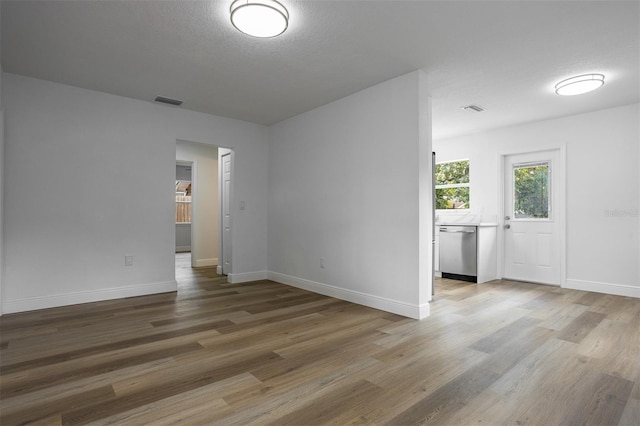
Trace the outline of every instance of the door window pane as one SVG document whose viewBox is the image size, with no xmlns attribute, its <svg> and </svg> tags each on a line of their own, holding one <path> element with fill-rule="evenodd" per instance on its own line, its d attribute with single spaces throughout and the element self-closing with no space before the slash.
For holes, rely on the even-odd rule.
<svg viewBox="0 0 640 426">
<path fill-rule="evenodd" d="M 513 210 L 514 218 L 519 219 L 549 219 L 549 190 L 550 176 L 549 163 L 536 163 L 538 164 L 520 165 L 514 166 L 513 171 L 513 184 L 514 192 L 513 197 L 514 203 Z"/>
</svg>

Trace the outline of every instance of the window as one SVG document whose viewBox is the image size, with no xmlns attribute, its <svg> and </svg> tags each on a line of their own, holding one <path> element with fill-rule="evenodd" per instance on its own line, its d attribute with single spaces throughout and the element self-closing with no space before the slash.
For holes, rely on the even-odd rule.
<svg viewBox="0 0 640 426">
<path fill-rule="evenodd" d="M 191 182 L 187 181 L 182 181 L 178 180 L 180 181 L 176 181 L 176 223 L 191 223 Z"/>
<path fill-rule="evenodd" d="M 457 209 L 470 209 L 470 190 L 469 167 L 469 160 L 453 161 L 436 164 L 435 177 L 436 209 L 444 210 Z"/>
<path fill-rule="evenodd" d="M 513 170 L 513 186 L 514 190 L 513 197 L 513 210 L 515 219 L 548 219 L 550 207 L 549 204 L 549 194 L 550 172 L 549 163 L 545 162 L 543 163 L 514 165 Z"/>
</svg>

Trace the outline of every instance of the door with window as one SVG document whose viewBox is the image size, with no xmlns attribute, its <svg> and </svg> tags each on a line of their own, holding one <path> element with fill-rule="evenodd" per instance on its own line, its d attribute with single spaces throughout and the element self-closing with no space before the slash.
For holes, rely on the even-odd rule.
<svg viewBox="0 0 640 426">
<path fill-rule="evenodd" d="M 560 239 L 560 216 L 559 179 L 560 155 L 558 150 L 505 156 L 504 173 L 505 204 L 504 231 L 504 278 L 555 285 L 560 285 L 561 266 Z"/>
</svg>

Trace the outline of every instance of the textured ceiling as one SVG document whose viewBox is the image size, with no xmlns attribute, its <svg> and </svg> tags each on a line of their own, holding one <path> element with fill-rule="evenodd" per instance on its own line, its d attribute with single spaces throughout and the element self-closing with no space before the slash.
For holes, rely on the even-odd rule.
<svg viewBox="0 0 640 426">
<path fill-rule="evenodd" d="M 427 72 L 433 104 L 433 132 L 436 139 L 509 125 L 640 102 L 640 1 L 303 1 L 281 0 L 290 10 L 290 27 L 282 36 L 272 39 L 255 39 L 237 32 L 228 21 L 229 1 L 54 1 L 2 1 L 2 66 L 4 71 L 150 101 L 159 95 L 181 99 L 185 108 L 269 125 L 417 68 Z M 606 86 L 589 94 L 576 97 L 561 97 L 553 94 L 553 85 L 559 80 L 589 71 L 606 74 Z M 479 114 L 460 110 L 461 105 L 479 104 L 487 110 Z"/>
</svg>

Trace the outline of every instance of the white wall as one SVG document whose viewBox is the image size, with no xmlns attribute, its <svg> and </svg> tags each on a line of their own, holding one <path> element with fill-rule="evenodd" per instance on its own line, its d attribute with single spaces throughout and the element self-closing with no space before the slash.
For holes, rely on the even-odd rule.
<svg viewBox="0 0 640 426">
<path fill-rule="evenodd" d="M 431 148 L 430 119 L 424 72 L 412 72 L 272 126 L 270 130 L 268 252 L 270 279 L 413 317 L 427 316 L 431 281 L 431 227 L 430 156 Z"/>
<path fill-rule="evenodd" d="M 499 211 L 499 155 L 504 154 L 549 149 L 566 145 L 567 279 L 566 287 L 640 297 L 640 274 L 637 263 L 640 258 L 638 217 L 640 184 L 638 161 L 640 140 L 639 105 L 635 104 L 596 112 L 517 126 L 446 140 L 433 141 L 438 161 L 470 158 L 471 200 L 471 213 L 495 217 Z"/>
<path fill-rule="evenodd" d="M 1 100 L 5 110 L 5 266 L 3 304 L 6 313 L 127 296 L 175 290 L 174 259 L 174 197 L 176 140 L 180 139 L 233 148 L 236 154 L 236 193 L 246 201 L 252 215 L 238 215 L 233 236 L 234 273 L 266 273 L 267 151 L 267 128 L 262 126 L 5 73 Z M 124 267 L 124 255 L 134 255 L 134 266 Z"/>
<path fill-rule="evenodd" d="M 3 76 L 1 58 L 0 61 L 0 317 L 3 312 L 2 301 L 3 291 L 4 259 L 4 253 L 3 249 L 4 243 L 4 235 L 3 231 L 4 223 L 3 215 L 4 207 L 4 149 L 5 145 L 4 136 L 4 111 L 2 103 L 2 84 Z M 1 11 L 0 13 L 0 23 L 1 21 Z M 1 45 L 1 38 L 0 36 L 0 47 Z M 2 56 L 0 50 L 0 59 Z M 2 8 L 0 4 L 0 12 Z"/>
<path fill-rule="evenodd" d="M 4 235 L 3 231 L 4 225 L 4 214 L 3 216 L 4 208 L 4 151 L 5 147 L 4 134 L 4 110 L 2 104 L 2 67 L 0 63 L 0 316 L 3 312 L 2 302 L 4 289 L 3 291 L 4 261 Z"/>
<path fill-rule="evenodd" d="M 4 214 L 3 216 L 4 208 L 4 151 L 5 147 L 4 136 L 4 110 L 0 103 L 0 316 L 4 312 L 3 309 L 2 304 L 4 289 L 4 231 L 3 233 L 4 225 Z M 0 81 L 2 73 L 0 70 Z"/>
<path fill-rule="evenodd" d="M 218 241 L 219 237 L 218 222 L 219 211 L 218 178 L 218 149 L 207 145 L 182 141 L 177 141 L 176 148 L 176 160 L 193 162 L 192 171 L 192 225 L 193 229 L 191 242 L 192 266 L 196 267 L 213 266 L 218 265 Z"/>
</svg>

